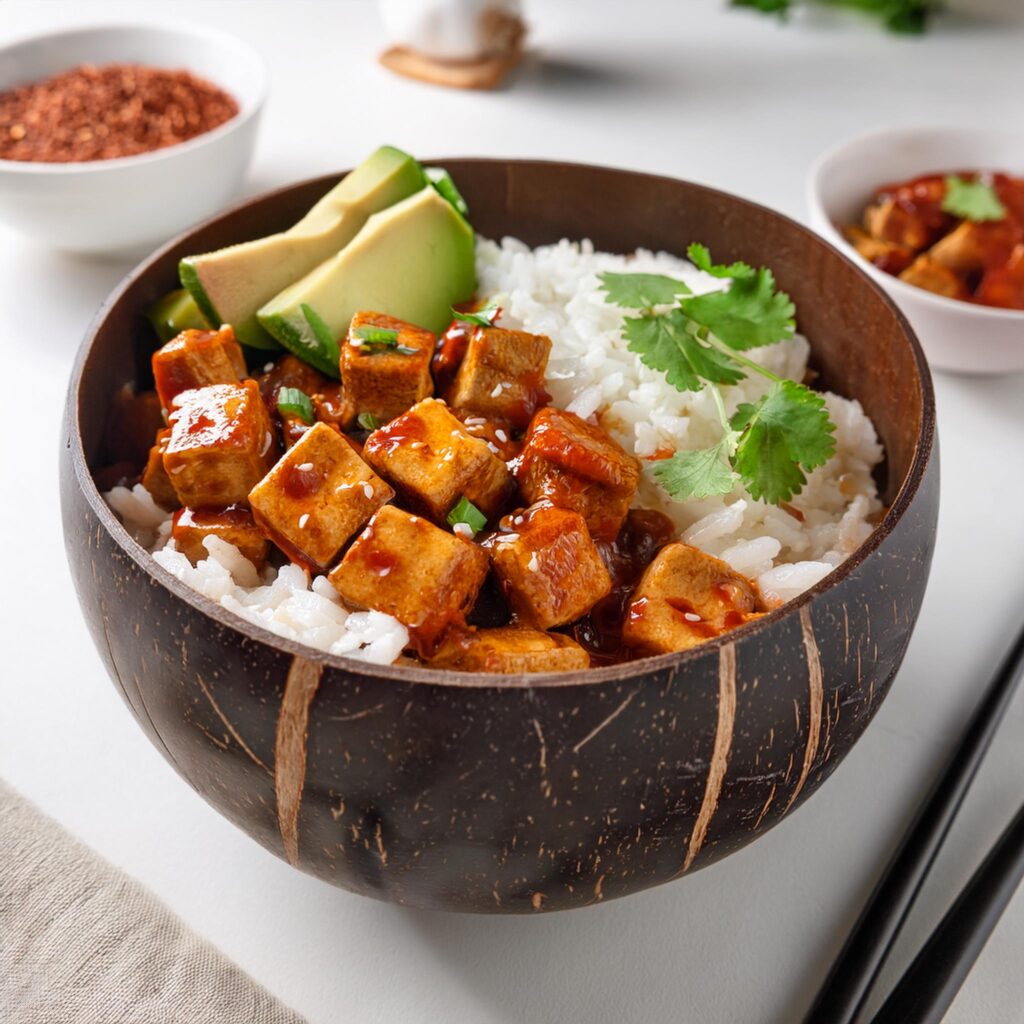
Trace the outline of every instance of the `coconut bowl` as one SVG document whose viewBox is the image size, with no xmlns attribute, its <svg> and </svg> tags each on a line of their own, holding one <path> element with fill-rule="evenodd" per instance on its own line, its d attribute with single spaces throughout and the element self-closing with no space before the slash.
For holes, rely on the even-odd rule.
<svg viewBox="0 0 1024 1024">
<path fill-rule="evenodd" d="M 70 384 L 62 465 L 62 507 L 67 552 L 85 617 L 110 676 L 154 745 L 199 795 L 263 846 L 302 870 L 349 890 L 410 906 L 486 913 L 547 912 L 619 897 L 689 874 L 745 846 L 788 817 L 822 785 L 870 723 L 900 666 L 920 608 L 935 540 L 938 494 L 933 395 L 925 360 L 905 319 L 873 280 L 814 233 L 767 209 L 704 187 L 663 177 L 565 163 L 444 159 L 468 201 L 477 232 L 495 238 L 512 233 L 532 245 L 588 236 L 601 249 L 626 252 L 639 246 L 681 252 L 691 239 L 706 242 L 719 260 L 770 265 L 797 305 L 800 329 L 810 338 L 820 383 L 864 404 L 888 452 L 880 483 L 889 510 L 863 547 L 810 591 L 754 623 L 691 651 L 579 672 L 519 677 L 375 666 L 321 654 L 252 626 L 178 582 L 132 540 L 98 493 L 91 473 L 103 464 L 102 437 L 106 408 L 126 379 L 146 385 L 153 340 L 139 310 L 175 283 L 178 257 L 282 230 L 298 219 L 339 177 L 321 177 L 254 199 L 177 238 L 135 269 L 102 307 L 83 344 Z"/>
</svg>

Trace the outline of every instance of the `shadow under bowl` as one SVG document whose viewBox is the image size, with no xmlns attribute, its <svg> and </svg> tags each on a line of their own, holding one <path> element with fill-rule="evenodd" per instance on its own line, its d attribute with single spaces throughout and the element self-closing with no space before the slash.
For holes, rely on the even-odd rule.
<svg viewBox="0 0 1024 1024">
<path fill-rule="evenodd" d="M 890 509 L 864 546 L 812 590 L 768 616 L 695 650 L 575 673 L 518 678 L 375 666 L 320 654 L 252 626 L 178 582 L 132 541 L 95 488 L 91 471 L 100 464 L 104 416 L 114 393 L 126 379 L 146 384 L 152 341 L 139 313 L 147 302 L 174 285 L 178 257 L 281 230 L 297 220 L 338 178 L 322 177 L 252 200 L 180 237 L 135 269 L 104 305 L 85 339 L 70 383 L 62 466 L 62 499 L 66 546 L 84 614 L 108 671 L 146 733 L 174 768 L 214 807 L 271 851 L 311 874 L 353 891 L 412 906 L 499 914 L 572 908 L 638 891 L 705 866 L 754 840 L 788 815 L 827 779 L 870 722 L 899 667 L 921 604 L 935 538 L 938 496 L 933 393 L 923 356 L 904 318 L 872 280 L 812 232 L 765 208 L 701 186 L 661 177 L 563 162 L 443 159 L 467 198 L 477 231 L 492 238 L 512 234 L 532 245 L 588 236 L 600 250 L 628 252 L 639 246 L 681 252 L 690 240 L 703 240 L 719 260 L 770 265 L 797 305 L 821 385 L 861 401 L 887 448 L 883 490 Z"/>
</svg>

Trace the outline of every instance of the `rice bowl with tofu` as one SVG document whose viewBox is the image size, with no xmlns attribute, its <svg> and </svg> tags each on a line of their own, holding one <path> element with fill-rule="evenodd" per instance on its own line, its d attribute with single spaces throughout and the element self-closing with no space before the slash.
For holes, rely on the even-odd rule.
<svg viewBox="0 0 1024 1024">
<path fill-rule="evenodd" d="M 318 650 L 380 664 L 412 659 L 436 668 L 506 672 L 560 671 L 686 649 L 775 608 L 817 583 L 865 541 L 882 512 L 873 474 L 884 456 L 873 427 L 857 401 L 806 389 L 810 344 L 795 331 L 769 273 L 660 253 L 602 254 L 584 240 L 530 248 L 514 240 L 474 240 L 475 291 L 465 295 L 465 275 L 445 301 L 456 312 L 442 325 L 432 305 L 418 318 L 371 295 L 355 297 L 356 309 L 304 314 L 314 337 L 337 346 L 340 383 L 323 375 L 332 358 L 310 366 L 292 337 L 289 354 L 249 349 L 239 372 L 239 348 L 229 327 L 176 335 L 154 357 L 158 391 L 161 357 L 171 367 L 159 404 L 166 412 L 140 482 L 125 472 L 104 495 L 139 542 L 175 577 L 246 620 Z M 206 464 L 195 453 L 196 422 L 217 421 L 233 403 L 253 409 L 245 464 L 232 461 L 239 487 L 211 494 Z M 707 302 L 745 284 L 767 323 L 791 325 L 759 345 L 756 329 L 731 354 L 701 325 Z M 796 422 L 811 454 L 796 452 L 775 481 L 751 465 L 750 447 Z M 686 365 L 669 367 L 656 336 L 677 340 Z M 434 196 L 409 197 L 443 219 Z M 309 310 L 299 294 L 275 308 Z M 192 359 L 203 363 L 197 380 L 188 376 Z"/>
</svg>

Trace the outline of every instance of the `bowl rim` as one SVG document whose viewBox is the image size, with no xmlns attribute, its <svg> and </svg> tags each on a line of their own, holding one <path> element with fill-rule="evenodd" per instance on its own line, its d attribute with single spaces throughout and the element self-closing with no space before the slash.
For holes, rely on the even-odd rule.
<svg viewBox="0 0 1024 1024">
<path fill-rule="evenodd" d="M 409 684 L 478 689 L 525 689 L 607 684 L 663 670 L 677 671 L 692 662 L 800 612 L 802 608 L 852 574 L 883 543 L 906 512 L 922 484 L 934 447 L 936 430 L 935 395 L 927 360 L 911 325 L 896 303 L 869 275 L 810 228 L 785 215 L 747 199 L 683 179 L 599 165 L 568 161 L 448 156 L 427 161 L 439 164 L 458 162 L 487 166 L 578 167 L 635 175 L 651 181 L 681 183 L 758 212 L 766 212 L 830 248 L 874 291 L 898 321 L 910 346 L 921 384 L 921 422 L 909 468 L 890 506 L 866 540 L 839 565 L 802 594 L 752 622 L 686 651 L 649 656 L 618 664 L 569 671 L 518 675 L 476 672 L 459 672 L 408 665 L 371 663 L 325 652 L 276 634 L 235 614 L 176 578 L 131 536 L 111 507 L 104 501 L 86 464 L 80 427 L 80 393 L 83 374 L 98 332 L 112 307 L 143 273 L 193 233 L 223 217 L 287 193 L 297 187 L 321 182 L 328 186 L 346 172 L 310 177 L 244 200 L 177 235 L 129 270 L 100 306 L 85 332 L 69 379 L 64 426 L 75 480 L 91 509 L 119 547 L 150 578 L 221 627 L 280 652 L 358 677 Z"/>
<path fill-rule="evenodd" d="M 808 170 L 806 180 L 806 201 L 809 209 L 819 222 L 818 233 L 853 261 L 867 269 L 869 274 L 902 299 L 930 305 L 939 313 L 958 313 L 967 317 L 1014 322 L 1024 322 L 1024 311 L 984 305 L 946 297 L 906 283 L 894 275 L 887 274 L 866 261 L 837 229 L 822 197 L 822 185 L 834 161 L 859 145 L 888 138 L 937 137 L 957 135 L 1019 139 L 1024 148 L 1024 134 L 1010 129 L 992 129 L 970 126 L 917 125 L 906 127 L 890 127 L 862 132 L 835 143 L 816 157 Z"/>
<path fill-rule="evenodd" d="M 122 21 L 96 22 L 20 36 L 0 46 L 0 57 L 12 50 L 55 39 L 99 35 L 114 32 L 147 31 L 159 36 L 175 35 L 187 38 L 199 38 L 215 43 L 226 51 L 233 50 L 237 56 L 248 62 L 256 73 L 256 84 L 250 96 L 239 96 L 210 76 L 202 76 L 230 94 L 239 105 L 239 112 L 217 127 L 184 141 L 142 153 L 98 160 L 72 162 L 34 161 L 0 159 L 0 175 L 80 176 L 127 169 L 167 160 L 214 142 L 236 131 L 258 116 L 265 104 L 269 89 L 269 72 L 267 62 L 255 48 L 237 36 L 214 27 L 191 23 L 177 24 L 167 21 L 154 20 L 136 22 Z"/>
</svg>

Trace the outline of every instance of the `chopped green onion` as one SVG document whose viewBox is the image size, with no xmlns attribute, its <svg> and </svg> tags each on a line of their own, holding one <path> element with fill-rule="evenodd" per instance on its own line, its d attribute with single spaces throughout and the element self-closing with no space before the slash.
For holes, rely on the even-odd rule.
<svg viewBox="0 0 1024 1024">
<path fill-rule="evenodd" d="M 485 527 L 487 520 L 485 515 L 471 502 L 463 495 L 457 504 L 452 508 L 447 517 L 448 524 L 454 527 L 460 524 L 467 526 L 474 536 Z"/>
<path fill-rule="evenodd" d="M 340 350 L 337 342 L 333 337 L 328 326 L 315 310 L 307 304 L 300 304 L 300 309 L 311 331 L 318 356 L 327 364 L 336 368 L 340 360 Z"/>
<path fill-rule="evenodd" d="M 473 312 L 464 312 L 451 308 L 453 317 L 457 320 L 483 327 L 493 327 L 495 321 L 500 313 L 500 307 L 494 303 L 490 303 L 481 309 Z"/>
<path fill-rule="evenodd" d="M 389 329 L 370 326 L 357 327 L 353 332 L 354 336 L 363 341 L 375 344 L 391 346 L 396 345 L 399 333 L 397 329 Z"/>
<path fill-rule="evenodd" d="M 309 397 L 301 389 L 290 387 L 283 387 L 278 391 L 277 402 L 278 412 L 297 416 L 307 424 L 313 424 L 315 420 L 313 405 Z"/>
<path fill-rule="evenodd" d="M 464 217 L 468 215 L 469 210 L 468 206 L 449 173 L 446 169 L 438 167 L 425 167 L 424 173 L 428 181 L 442 197 L 450 203 L 456 211 Z"/>
<path fill-rule="evenodd" d="M 378 418 L 371 413 L 363 412 L 358 414 L 357 419 L 357 423 L 362 429 L 370 431 L 377 429 L 380 425 Z"/>
</svg>

